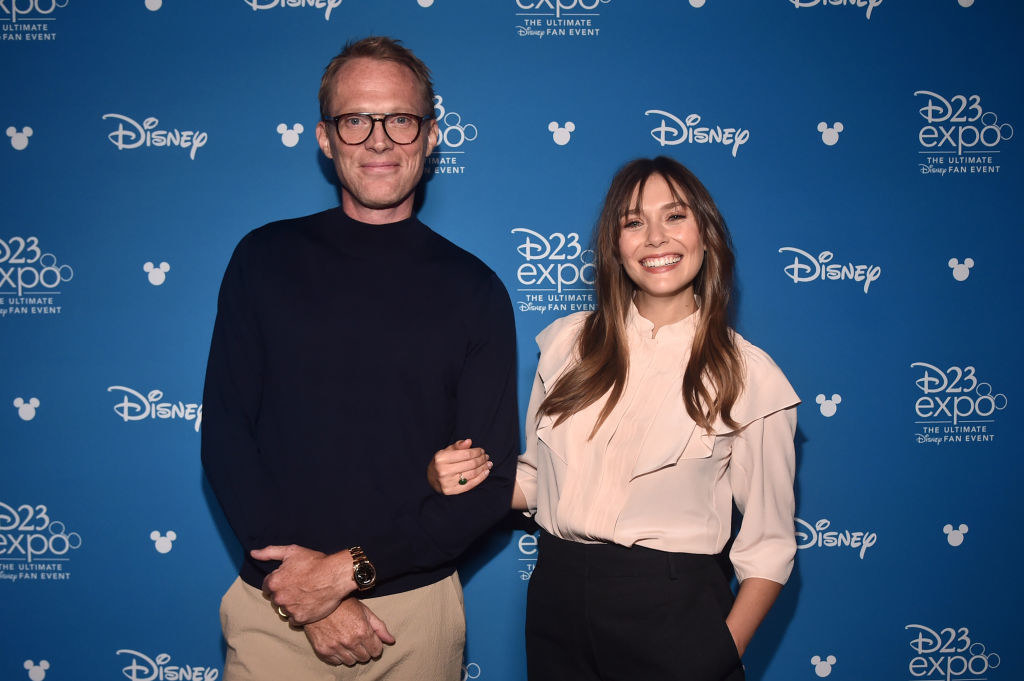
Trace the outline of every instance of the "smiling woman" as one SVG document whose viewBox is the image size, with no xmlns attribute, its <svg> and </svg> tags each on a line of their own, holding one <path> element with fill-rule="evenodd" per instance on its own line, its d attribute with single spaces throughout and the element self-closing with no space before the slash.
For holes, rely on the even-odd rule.
<svg viewBox="0 0 1024 681">
<path fill-rule="evenodd" d="M 519 462 L 512 506 L 535 513 L 541 531 L 538 562 L 530 578 L 527 605 L 527 664 L 530 681 L 564 679 L 686 679 L 690 681 L 737 681 L 745 677 L 740 657 L 790 574 L 795 556 L 793 478 L 797 396 L 771 358 L 730 329 L 727 320 L 734 260 L 725 223 L 704 185 L 679 162 L 663 157 L 631 161 L 613 179 L 595 233 L 597 310 L 572 314 L 553 323 L 537 337 L 541 352 L 527 416 L 526 450 Z M 437 454 L 427 477 L 438 492 L 458 495 L 478 485 L 490 473 L 485 454 L 442 452 Z M 741 586 L 735 599 L 718 559 L 730 537 L 733 501 L 745 516 L 729 555 Z"/>
</svg>

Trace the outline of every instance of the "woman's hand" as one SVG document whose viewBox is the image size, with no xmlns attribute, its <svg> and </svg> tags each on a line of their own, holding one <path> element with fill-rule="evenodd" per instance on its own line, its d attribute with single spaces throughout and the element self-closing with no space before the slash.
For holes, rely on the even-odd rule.
<svg viewBox="0 0 1024 681">
<path fill-rule="evenodd" d="M 427 473 L 428 482 L 435 491 L 445 495 L 461 494 L 478 486 L 488 475 L 492 466 L 488 456 L 482 448 L 472 447 L 472 440 L 468 438 L 457 442 L 436 453 L 428 466 Z"/>
</svg>

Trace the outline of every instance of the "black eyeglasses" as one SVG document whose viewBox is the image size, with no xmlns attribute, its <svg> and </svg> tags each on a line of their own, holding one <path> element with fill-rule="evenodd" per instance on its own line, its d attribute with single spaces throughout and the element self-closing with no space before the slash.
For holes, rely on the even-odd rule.
<svg viewBox="0 0 1024 681">
<path fill-rule="evenodd" d="M 335 116 L 325 116 L 321 119 L 326 123 L 333 122 L 339 137 L 343 143 L 350 145 L 362 144 L 372 135 L 375 124 L 381 122 L 386 135 L 395 144 L 411 144 L 418 139 L 424 121 L 432 116 L 420 116 L 408 113 L 346 113 Z"/>
</svg>

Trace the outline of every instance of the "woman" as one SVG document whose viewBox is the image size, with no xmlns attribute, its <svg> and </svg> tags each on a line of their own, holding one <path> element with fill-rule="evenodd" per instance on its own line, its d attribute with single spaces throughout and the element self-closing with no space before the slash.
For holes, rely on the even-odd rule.
<svg viewBox="0 0 1024 681">
<path fill-rule="evenodd" d="M 734 262 L 725 223 L 704 186 L 688 169 L 670 158 L 629 162 L 612 180 L 596 230 L 597 309 L 556 320 L 537 337 L 541 353 L 527 417 L 527 447 L 519 463 L 512 507 L 534 512 L 542 531 L 527 601 L 527 662 L 530 681 L 553 679 L 683 679 L 699 681 L 744 679 L 740 658 L 791 571 L 795 549 L 793 522 L 794 437 L 798 397 L 771 358 L 730 329 L 727 320 Z M 489 468 L 484 451 L 465 444 L 438 453 L 428 474 L 434 489 L 447 494 L 466 492 L 485 478 Z M 741 585 L 734 599 L 717 558 L 730 536 L 733 500 L 745 516 L 729 555 Z"/>
</svg>

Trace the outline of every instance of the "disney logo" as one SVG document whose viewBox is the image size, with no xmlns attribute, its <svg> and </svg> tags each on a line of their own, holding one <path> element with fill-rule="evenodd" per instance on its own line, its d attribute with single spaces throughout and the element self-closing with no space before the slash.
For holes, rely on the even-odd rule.
<svg viewBox="0 0 1024 681">
<path fill-rule="evenodd" d="M 310 7 L 320 9 L 325 9 L 325 20 L 329 21 L 331 16 L 332 11 L 342 4 L 342 0 L 243 0 L 244 3 L 248 5 L 255 11 L 273 9 L 279 7 Z"/>
<path fill-rule="evenodd" d="M 157 419 L 174 419 L 195 420 L 194 428 L 197 433 L 200 429 L 202 418 L 202 405 L 194 403 L 184 403 L 180 401 L 176 403 L 159 401 L 165 396 L 161 390 L 152 390 L 146 396 L 134 390 L 123 386 L 109 386 L 107 392 L 118 391 L 124 394 L 122 400 L 114 405 L 113 409 L 125 422 L 144 420 L 148 418 Z"/>
<path fill-rule="evenodd" d="M 867 550 L 877 542 L 877 534 L 869 531 L 827 531 L 831 524 L 829 519 L 819 519 L 813 526 L 800 518 L 795 518 L 795 534 L 798 549 L 804 549 L 814 547 L 840 547 L 847 546 L 860 549 L 859 555 L 862 560 Z"/>
<path fill-rule="evenodd" d="M 131 656 L 128 664 L 121 670 L 125 677 L 131 681 L 215 681 L 219 678 L 220 670 L 214 667 L 185 665 L 186 666 L 168 666 L 172 656 L 166 653 L 157 654 L 155 660 L 140 652 L 128 649 L 120 649 L 115 654 Z"/>
<path fill-rule="evenodd" d="M 789 0 L 795 8 L 815 7 L 819 5 L 823 6 L 848 5 L 854 7 L 862 8 L 866 7 L 866 18 L 870 20 L 872 12 L 874 9 L 882 4 L 883 0 Z"/>
<path fill-rule="evenodd" d="M 731 152 L 733 157 L 737 156 L 739 147 L 748 141 L 750 134 L 749 130 L 731 127 L 726 128 L 702 126 L 698 127 L 702 120 L 700 115 L 695 113 L 687 115 L 684 121 L 669 112 L 659 110 L 647 110 L 644 115 L 657 115 L 662 117 L 660 124 L 651 131 L 651 135 L 662 147 L 676 145 L 688 142 L 698 144 L 718 143 L 723 145 L 732 147 Z"/>
<path fill-rule="evenodd" d="M 779 253 L 790 252 L 796 254 L 792 264 L 788 265 L 783 268 L 786 274 L 796 283 L 808 282 L 818 280 L 852 280 L 864 283 L 864 293 L 868 292 L 871 283 L 879 279 L 881 272 L 880 266 L 830 263 L 835 255 L 830 251 L 823 251 L 816 257 L 800 249 L 793 247 L 781 247 Z"/>
<path fill-rule="evenodd" d="M 162 130 L 155 129 L 159 122 L 156 117 L 147 117 L 141 124 L 126 116 L 114 113 L 109 113 L 102 116 L 103 121 L 109 118 L 118 121 L 118 128 L 108 134 L 108 139 L 120 150 L 133 149 L 141 147 L 178 147 L 189 150 L 190 159 L 194 160 L 198 149 L 206 145 L 208 138 L 208 133 L 196 131 Z"/>
<path fill-rule="evenodd" d="M 543 30 L 520 25 L 516 27 L 517 35 L 521 37 L 532 36 L 539 38 L 543 38 L 544 34 Z"/>
</svg>

